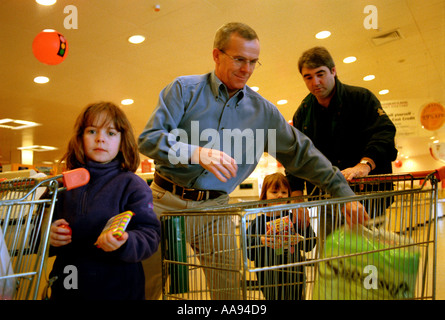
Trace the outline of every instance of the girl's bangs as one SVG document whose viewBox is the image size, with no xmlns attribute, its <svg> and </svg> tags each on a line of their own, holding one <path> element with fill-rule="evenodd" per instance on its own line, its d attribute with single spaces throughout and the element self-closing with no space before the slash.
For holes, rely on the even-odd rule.
<svg viewBox="0 0 445 320">
<path fill-rule="evenodd" d="M 84 120 L 85 127 L 92 126 L 99 128 L 105 127 L 109 127 L 112 125 L 117 131 L 121 131 L 121 126 L 114 120 L 117 118 L 116 115 L 114 115 L 112 110 L 108 109 L 99 109 L 101 110 L 95 109 L 97 110 L 91 110 L 86 114 L 85 121 Z"/>
</svg>

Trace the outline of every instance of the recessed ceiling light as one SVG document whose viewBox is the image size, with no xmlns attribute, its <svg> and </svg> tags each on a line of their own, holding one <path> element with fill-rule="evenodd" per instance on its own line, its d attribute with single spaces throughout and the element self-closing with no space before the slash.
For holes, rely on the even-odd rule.
<svg viewBox="0 0 445 320">
<path fill-rule="evenodd" d="M 283 105 L 288 103 L 288 101 L 284 99 L 282 100 L 280 100 L 276 103 L 279 105 Z"/>
<path fill-rule="evenodd" d="M 35 122 L 21 120 L 7 119 L 0 119 L 0 127 L 14 130 L 18 130 L 32 127 L 37 126 L 41 125 L 40 124 Z"/>
<path fill-rule="evenodd" d="M 379 92 L 380 95 L 384 95 L 389 93 L 389 90 L 385 89 L 380 91 Z"/>
<path fill-rule="evenodd" d="M 134 103 L 134 100 L 130 99 L 125 99 L 121 101 L 121 104 L 124 105 L 130 105 Z"/>
<path fill-rule="evenodd" d="M 16 149 L 23 150 L 28 150 L 40 152 L 47 151 L 57 150 L 57 148 L 56 147 L 46 146 L 38 145 L 34 145 L 32 146 L 23 147 L 19 147 Z"/>
<path fill-rule="evenodd" d="M 44 84 L 49 82 L 49 78 L 44 76 L 38 76 L 34 78 L 34 82 L 40 84 Z"/>
<path fill-rule="evenodd" d="M 254 87 L 250 87 L 253 91 L 257 92 L 259 89 L 259 87 L 253 86 Z"/>
<path fill-rule="evenodd" d="M 364 77 L 363 80 L 366 81 L 370 81 L 375 79 L 375 76 L 373 75 L 368 75 Z"/>
<path fill-rule="evenodd" d="M 37 3 L 41 5 L 48 6 L 53 5 L 58 1 L 56 0 L 36 0 Z"/>
<path fill-rule="evenodd" d="M 327 38 L 332 34 L 328 31 L 322 31 L 318 33 L 314 36 L 318 39 L 323 39 Z"/>
<path fill-rule="evenodd" d="M 344 58 L 343 62 L 346 63 L 352 63 L 356 61 L 357 59 L 356 57 L 352 56 Z"/>
<path fill-rule="evenodd" d="M 135 44 L 139 44 L 145 41 L 145 37 L 142 35 L 134 35 L 130 37 L 129 36 L 128 40 L 130 43 Z"/>
</svg>

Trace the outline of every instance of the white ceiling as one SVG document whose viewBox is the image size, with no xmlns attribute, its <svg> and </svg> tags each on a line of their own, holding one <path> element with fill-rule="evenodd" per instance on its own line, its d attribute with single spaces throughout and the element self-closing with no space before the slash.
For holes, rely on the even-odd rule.
<svg viewBox="0 0 445 320">
<path fill-rule="evenodd" d="M 278 107 L 283 115 L 289 120 L 307 91 L 295 65 L 302 51 L 316 45 L 322 45 L 328 48 L 336 61 L 340 79 L 345 83 L 367 87 L 377 95 L 381 89 L 390 89 L 390 94 L 378 97 L 382 100 L 404 100 L 435 101 L 443 104 L 445 100 L 445 0 L 312 0 L 101 0 L 58 0 L 54 6 L 42 7 L 33 0 L 0 0 L 0 66 L 1 74 L 0 97 L 0 117 L 39 122 L 41 126 L 23 130 L 0 129 L 0 164 L 20 160 L 20 153 L 16 148 L 25 145 L 50 145 L 60 149 L 56 151 L 34 152 L 34 163 L 58 160 L 65 149 L 76 117 L 81 109 L 89 103 L 101 100 L 110 100 L 117 103 L 126 98 L 134 99 L 134 105 L 123 107 L 132 122 L 137 136 L 141 132 L 156 103 L 160 90 L 179 75 L 206 73 L 213 69 L 212 50 L 214 33 L 219 26 L 230 21 L 240 21 L 251 25 L 259 34 L 261 45 L 260 60 L 263 66 L 255 71 L 248 84 L 259 87 L 262 95 L 274 103 L 281 99 L 288 99 L 288 104 Z M 33 56 L 31 44 L 35 36 L 45 28 L 57 29 L 68 40 L 69 52 L 65 61 L 55 66 L 43 65 Z M 426 136 L 398 140 L 399 147 L 412 155 L 428 153 Z M 365 29 L 363 22 L 367 16 L 363 8 L 372 3 L 378 10 L 378 30 Z M 64 22 L 68 15 L 63 9 L 68 5 L 74 5 L 78 11 L 78 29 L 65 29 Z M 394 30 L 399 30 L 403 38 L 380 46 L 374 45 L 371 39 Z M 144 34 L 147 40 L 141 45 L 130 45 L 126 39 L 133 34 Z M 32 79 L 42 74 L 50 78 L 49 84 L 36 85 Z M 328 39 L 316 40 L 314 35 L 321 30 L 328 30 L 333 34 Z M 350 55 L 357 56 L 357 62 L 346 65 L 341 60 Z M 377 79 L 365 83 L 362 77 L 373 73 Z M 162 9 L 158 12 L 153 9 L 157 3 Z"/>
</svg>

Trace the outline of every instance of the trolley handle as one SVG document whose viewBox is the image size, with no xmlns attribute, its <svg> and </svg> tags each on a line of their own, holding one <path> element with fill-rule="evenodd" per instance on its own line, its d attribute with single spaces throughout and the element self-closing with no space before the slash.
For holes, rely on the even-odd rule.
<svg viewBox="0 0 445 320">
<path fill-rule="evenodd" d="M 420 179 L 425 178 L 432 174 L 440 181 L 445 178 L 445 166 L 441 167 L 441 168 L 434 170 L 418 171 L 414 172 L 410 172 L 395 174 L 370 175 L 363 177 L 358 178 L 354 178 L 351 180 L 353 183 L 368 182 L 390 182 L 396 180 L 403 180 L 407 179 L 414 178 Z"/>
<path fill-rule="evenodd" d="M 83 168 L 78 168 L 73 170 L 62 172 L 62 177 L 64 186 L 66 190 L 70 190 L 85 185 L 89 182 L 90 176 L 90 175 L 87 169 Z"/>
<path fill-rule="evenodd" d="M 410 173 L 414 176 L 413 177 L 419 178 L 423 178 L 426 177 L 431 174 L 434 174 L 436 178 L 440 181 L 445 178 L 445 166 L 444 166 L 440 168 L 432 171 L 421 171 Z"/>
</svg>

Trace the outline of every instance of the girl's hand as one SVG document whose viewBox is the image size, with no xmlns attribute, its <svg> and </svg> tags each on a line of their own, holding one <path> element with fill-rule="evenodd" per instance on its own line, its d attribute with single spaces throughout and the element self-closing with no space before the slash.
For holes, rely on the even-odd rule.
<svg viewBox="0 0 445 320">
<path fill-rule="evenodd" d="M 55 221 L 51 224 L 50 231 L 50 244 L 55 247 L 58 247 L 66 245 L 70 243 L 72 239 L 71 233 L 71 229 L 62 227 L 63 226 L 69 226 L 68 222 L 64 219 L 60 219 Z"/>
<path fill-rule="evenodd" d="M 266 234 L 261 236 L 261 243 L 267 247 L 275 249 L 279 249 L 283 247 L 283 245 L 282 236 L 273 234 L 270 229 L 266 231 Z"/>
<path fill-rule="evenodd" d="M 129 236 L 127 232 L 123 232 L 125 233 L 119 238 L 116 238 L 112 233 L 114 232 L 111 230 L 101 235 L 100 235 L 97 240 L 95 244 L 96 246 L 106 252 L 109 252 L 114 251 L 121 247 L 127 240 Z"/>
<path fill-rule="evenodd" d="M 261 243 L 267 247 L 274 249 L 279 249 L 283 247 L 283 244 L 279 236 L 269 235 L 264 235 L 266 236 L 261 236 Z"/>
</svg>

